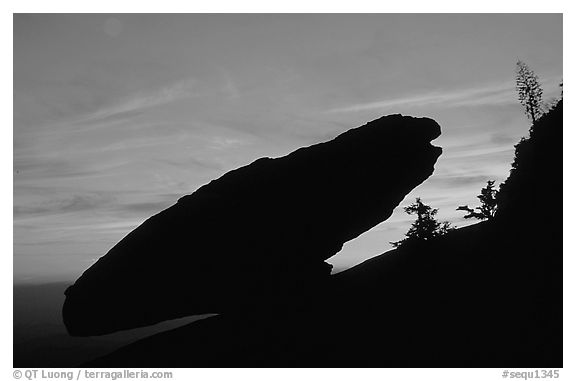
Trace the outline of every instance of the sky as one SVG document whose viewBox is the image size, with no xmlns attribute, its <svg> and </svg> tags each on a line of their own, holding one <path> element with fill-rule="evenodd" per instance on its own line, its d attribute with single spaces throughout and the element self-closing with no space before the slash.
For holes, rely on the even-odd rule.
<svg viewBox="0 0 576 381">
<path fill-rule="evenodd" d="M 541 79 L 545 100 L 559 96 L 562 79 L 562 15 L 556 14 L 119 14 L 15 14 L 13 21 L 13 77 L 14 283 L 73 280 L 140 223 L 211 180 L 263 156 L 280 157 L 300 147 L 332 139 L 338 134 L 384 115 L 397 113 L 434 118 L 444 131 L 434 144 L 444 149 L 432 177 L 408 194 L 401 206 L 409 205 L 417 197 L 439 210 L 438 218 L 462 227 L 470 223 L 456 208 L 461 204 L 478 205 L 476 196 L 490 178 L 499 184 L 508 174 L 516 141 L 527 134 L 530 124 L 518 102 L 514 86 L 516 60 L 525 61 Z M 389 242 L 401 239 L 413 220 L 399 206 L 391 218 L 349 243 L 330 261 L 339 271 L 391 249 Z"/>
</svg>

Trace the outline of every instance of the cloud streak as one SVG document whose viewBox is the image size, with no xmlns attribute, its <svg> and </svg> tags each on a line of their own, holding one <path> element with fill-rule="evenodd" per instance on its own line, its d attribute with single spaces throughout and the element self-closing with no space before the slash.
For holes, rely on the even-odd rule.
<svg viewBox="0 0 576 381">
<path fill-rule="evenodd" d="M 33 177 L 35 180 L 65 178 L 76 178 L 94 176 L 102 174 L 101 170 L 92 169 L 88 169 L 64 159 L 50 157 L 45 155 L 40 157 L 26 156 L 15 157 L 13 166 L 14 170 L 15 181 L 22 179 L 29 179 Z"/>
<path fill-rule="evenodd" d="M 110 122 L 116 120 L 123 120 L 138 115 L 141 111 L 152 107 L 167 104 L 185 98 L 193 97 L 198 95 L 194 90 L 196 80 L 192 78 L 188 78 L 174 84 L 166 86 L 154 91 L 147 93 L 142 92 L 125 98 L 120 101 L 116 104 L 107 108 L 103 108 L 82 118 L 79 122 L 86 124 L 105 122 Z"/>
<path fill-rule="evenodd" d="M 452 90 L 441 92 L 439 91 L 393 99 L 384 100 L 357 104 L 349 106 L 331 109 L 329 112 L 356 112 L 377 109 L 386 109 L 394 107 L 411 107 L 436 106 L 450 107 L 461 106 L 471 106 L 490 105 L 515 102 L 515 91 L 513 83 L 503 83 L 473 88 Z"/>
<path fill-rule="evenodd" d="M 95 193 L 75 194 L 65 198 L 61 198 L 57 200 L 48 200 L 40 204 L 14 205 L 13 212 L 15 218 L 33 215 L 59 214 L 64 213 L 72 213 L 98 209 L 104 207 L 109 207 L 115 200 L 107 194 L 93 192 Z"/>
<path fill-rule="evenodd" d="M 356 104 L 349 106 L 335 108 L 328 111 L 331 113 L 356 112 L 379 109 L 385 109 L 403 107 L 430 107 L 430 106 L 447 108 L 467 106 L 471 107 L 488 106 L 498 106 L 517 103 L 517 96 L 514 82 L 509 80 L 480 86 L 463 89 L 457 89 L 442 91 L 437 91 L 397 98 Z M 549 78 L 540 82 L 545 88 L 558 82 L 558 78 Z"/>
<path fill-rule="evenodd" d="M 47 198 L 34 202 L 21 202 L 13 206 L 13 211 L 15 220 L 19 220 L 27 217 L 41 217 L 83 212 L 106 211 L 108 218 L 125 218 L 129 216 L 147 217 L 164 209 L 175 203 L 184 193 L 175 192 L 151 195 L 145 192 L 122 192 L 103 191 L 99 192 L 87 192 L 72 194 L 55 198 Z"/>
</svg>

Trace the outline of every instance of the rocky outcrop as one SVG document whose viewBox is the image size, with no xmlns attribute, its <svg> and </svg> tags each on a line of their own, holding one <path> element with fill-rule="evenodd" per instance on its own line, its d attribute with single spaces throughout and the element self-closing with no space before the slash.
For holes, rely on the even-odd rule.
<svg viewBox="0 0 576 381">
<path fill-rule="evenodd" d="M 330 277 L 329 291 L 313 305 L 273 312 L 219 315 L 143 339 L 85 365 L 89 367 L 384 367 L 533 368 L 561 368 L 563 364 L 563 273 L 562 222 L 562 102 L 534 124 L 530 137 L 516 146 L 516 156 L 510 176 L 501 189 L 499 201 L 499 212 L 494 219 L 465 227 L 427 241 L 404 245 Z"/>
<path fill-rule="evenodd" d="M 344 133 L 331 141 L 299 149 L 281 158 L 261 158 L 248 165 L 229 172 L 181 199 L 174 205 L 150 218 L 129 234 L 91 267 L 67 290 L 63 313 L 64 321 L 70 335 L 97 335 L 156 323 L 164 320 L 195 314 L 269 310 L 297 301 L 321 299 L 331 266 L 323 262 L 341 250 L 343 244 L 387 219 L 406 194 L 430 176 L 441 149 L 429 143 L 441 134 L 439 125 L 432 119 L 390 115 Z"/>
</svg>

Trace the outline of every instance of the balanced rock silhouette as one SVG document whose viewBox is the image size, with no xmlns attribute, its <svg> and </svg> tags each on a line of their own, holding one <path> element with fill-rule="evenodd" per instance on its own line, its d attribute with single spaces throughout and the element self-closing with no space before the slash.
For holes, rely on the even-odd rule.
<svg viewBox="0 0 576 381">
<path fill-rule="evenodd" d="M 92 266 L 67 290 L 63 313 L 64 322 L 70 334 L 77 336 L 99 335 L 154 324 L 162 321 L 196 314 L 242 312 L 283 308 L 294 302 L 322 298 L 323 285 L 330 279 L 331 266 L 324 261 L 336 254 L 345 243 L 387 219 L 406 195 L 433 173 L 434 165 L 443 150 L 430 144 L 440 133 L 440 126 L 432 119 L 390 115 L 344 133 L 330 141 L 299 149 L 281 158 L 261 158 L 246 166 L 231 171 L 179 200 L 176 204 L 150 218 L 130 233 Z"/>
</svg>

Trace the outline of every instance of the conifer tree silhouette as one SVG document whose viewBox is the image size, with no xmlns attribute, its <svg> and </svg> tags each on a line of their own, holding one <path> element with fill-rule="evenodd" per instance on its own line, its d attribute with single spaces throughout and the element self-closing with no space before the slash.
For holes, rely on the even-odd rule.
<svg viewBox="0 0 576 381">
<path fill-rule="evenodd" d="M 430 239 L 447 233 L 450 231 L 456 229 L 448 222 L 440 222 L 436 220 L 435 216 L 439 210 L 423 203 L 420 198 L 416 198 L 416 202 L 404 208 L 405 212 L 411 215 L 415 214 L 417 217 L 408 231 L 405 235 L 407 237 L 397 242 L 389 242 L 394 247 L 398 247 L 409 242 L 422 241 L 426 241 Z"/>
<path fill-rule="evenodd" d="M 481 220 L 487 220 L 491 219 L 495 216 L 497 209 L 497 200 L 496 200 L 498 192 L 494 187 L 495 180 L 488 180 L 486 187 L 481 189 L 481 194 L 476 197 L 482 202 L 480 206 L 475 208 L 476 210 L 469 208 L 468 205 L 460 206 L 455 210 L 461 210 L 469 213 L 463 217 L 467 219 L 470 218 L 475 218 Z"/>
<path fill-rule="evenodd" d="M 522 61 L 518 60 L 516 66 L 516 89 L 518 92 L 518 98 L 523 107 L 526 114 L 531 119 L 533 124 L 543 113 L 542 98 L 542 94 L 543 92 L 540 84 L 538 81 L 538 76 Z"/>
</svg>

